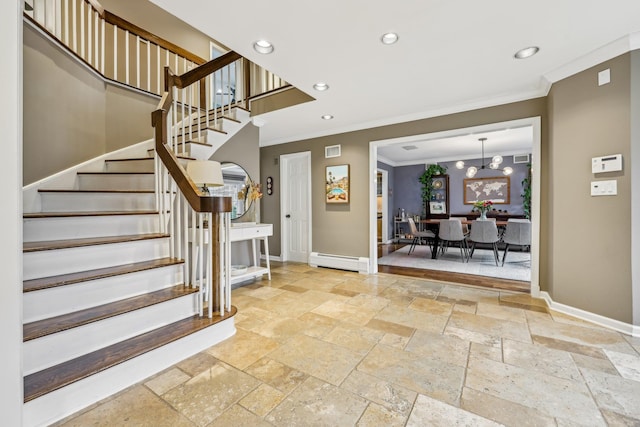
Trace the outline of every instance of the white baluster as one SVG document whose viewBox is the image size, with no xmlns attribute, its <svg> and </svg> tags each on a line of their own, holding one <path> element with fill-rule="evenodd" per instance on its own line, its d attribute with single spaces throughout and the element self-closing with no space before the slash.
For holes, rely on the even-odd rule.
<svg viewBox="0 0 640 427">
<path fill-rule="evenodd" d="M 129 60 L 130 53 L 129 42 L 129 31 L 125 29 L 125 82 L 128 86 L 129 82 L 130 71 Z"/>
</svg>

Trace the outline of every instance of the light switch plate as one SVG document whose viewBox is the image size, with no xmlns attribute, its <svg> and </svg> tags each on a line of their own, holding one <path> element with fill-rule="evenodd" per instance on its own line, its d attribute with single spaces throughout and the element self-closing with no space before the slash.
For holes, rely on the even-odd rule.
<svg viewBox="0 0 640 427">
<path fill-rule="evenodd" d="M 608 196 L 617 195 L 617 180 L 608 180 L 604 181 L 591 181 L 591 196 Z"/>
</svg>

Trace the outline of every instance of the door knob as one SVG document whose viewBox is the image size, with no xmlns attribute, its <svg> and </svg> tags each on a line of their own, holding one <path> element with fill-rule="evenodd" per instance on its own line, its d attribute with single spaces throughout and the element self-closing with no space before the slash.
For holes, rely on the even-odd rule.
<svg viewBox="0 0 640 427">
<path fill-rule="evenodd" d="M 284 217 L 289 218 L 292 216 L 289 214 L 288 214 Z"/>
</svg>

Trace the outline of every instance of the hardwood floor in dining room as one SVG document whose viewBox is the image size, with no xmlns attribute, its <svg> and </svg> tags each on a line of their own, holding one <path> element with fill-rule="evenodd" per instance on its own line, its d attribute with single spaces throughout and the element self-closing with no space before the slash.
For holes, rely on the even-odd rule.
<svg viewBox="0 0 640 427">
<path fill-rule="evenodd" d="M 530 282 L 483 276 L 453 272 L 429 269 L 422 269 L 400 266 L 378 265 L 378 271 L 382 273 L 388 273 L 424 279 L 428 279 L 481 287 L 527 293 L 530 293 Z M 378 244 L 378 258 L 389 254 L 407 245 L 403 243 L 393 243 L 389 244 Z"/>
</svg>

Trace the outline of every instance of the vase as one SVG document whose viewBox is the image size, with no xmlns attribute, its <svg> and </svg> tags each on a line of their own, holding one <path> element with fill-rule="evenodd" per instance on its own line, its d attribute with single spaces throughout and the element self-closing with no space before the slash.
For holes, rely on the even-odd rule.
<svg viewBox="0 0 640 427">
<path fill-rule="evenodd" d="M 480 214 L 479 220 L 487 220 L 487 215 L 486 211 L 481 211 Z"/>
</svg>

